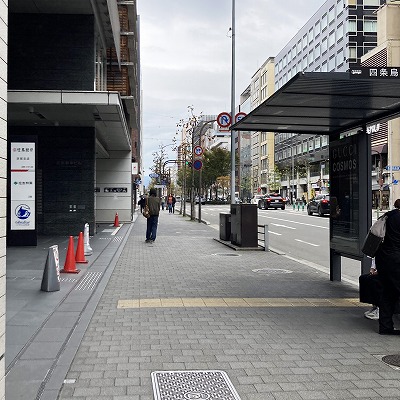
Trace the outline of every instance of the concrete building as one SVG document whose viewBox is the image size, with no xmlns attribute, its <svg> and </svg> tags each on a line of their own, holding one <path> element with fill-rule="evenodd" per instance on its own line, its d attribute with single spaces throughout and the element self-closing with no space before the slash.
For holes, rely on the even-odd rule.
<svg viewBox="0 0 400 400">
<path fill-rule="evenodd" d="M 2 0 L 0 3 L 0 73 L 0 121 L 1 126 L 0 133 L 0 278 L 1 282 L 0 299 L 0 399 L 5 400 L 5 342 L 6 308 L 6 229 L 7 181 L 7 63 L 7 54 L 8 36 L 7 32 L 8 20 L 8 0 Z"/>
<path fill-rule="evenodd" d="M 278 54 L 275 58 L 275 91 L 281 87 L 296 74 L 302 71 L 311 72 L 346 72 L 351 67 L 360 64 L 361 57 L 376 46 L 377 40 L 377 21 L 376 12 L 380 5 L 386 2 L 383 0 L 327 0 Z M 324 136 L 316 135 L 304 135 L 280 134 L 275 136 L 275 163 L 281 172 L 282 194 L 291 197 L 300 198 L 304 195 L 309 198 L 316 192 L 323 192 L 329 190 L 328 151 L 328 141 Z"/>
<path fill-rule="evenodd" d="M 14 155 L 9 159 L 10 183 L 8 187 L 8 229 L 7 240 L 10 245 L 33 245 L 38 234 L 77 235 L 87 221 L 94 232 L 95 222 L 112 222 L 117 212 L 121 221 L 131 221 L 136 187 L 132 182 L 132 161 L 140 163 L 140 81 L 138 41 L 138 21 L 136 13 L 136 1 L 64 0 L 38 0 L 34 1 L 10 0 L 9 5 L 9 56 L 8 111 L 9 154 Z M 21 154 L 27 152 L 31 162 L 25 162 Z M 133 172 L 139 173 L 141 167 L 137 165 Z"/>
</svg>

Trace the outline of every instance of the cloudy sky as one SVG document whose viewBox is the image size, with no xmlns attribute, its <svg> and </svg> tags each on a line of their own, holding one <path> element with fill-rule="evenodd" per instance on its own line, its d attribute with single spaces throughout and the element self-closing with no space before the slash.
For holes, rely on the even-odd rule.
<svg viewBox="0 0 400 400">
<path fill-rule="evenodd" d="M 166 146 L 171 143 L 176 131 L 176 125 L 180 119 L 188 119 L 187 106 L 193 106 L 195 114 L 216 115 L 224 111 L 230 111 L 231 97 L 231 41 L 229 30 L 232 24 L 232 0 L 138 0 L 138 13 L 140 17 L 140 42 L 142 78 L 143 148 L 144 177 L 151 173 L 150 168 L 153 164 L 153 152 L 158 151 L 160 145 Z M 249 85 L 252 76 L 268 57 L 274 57 L 319 8 L 326 0 L 237 0 L 235 21 L 236 29 L 235 43 L 236 67 L 236 106 L 242 91 Z M 169 159 L 175 159 L 176 155 L 172 150 L 172 146 L 167 147 Z"/>
</svg>

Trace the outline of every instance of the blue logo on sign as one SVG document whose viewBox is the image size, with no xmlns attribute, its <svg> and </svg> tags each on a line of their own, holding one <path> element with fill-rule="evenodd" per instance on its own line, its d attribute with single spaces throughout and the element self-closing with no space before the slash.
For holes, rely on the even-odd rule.
<svg viewBox="0 0 400 400">
<path fill-rule="evenodd" d="M 31 215 L 30 207 L 29 206 L 25 204 L 21 204 L 16 208 L 15 213 L 18 219 L 25 220 Z"/>
</svg>

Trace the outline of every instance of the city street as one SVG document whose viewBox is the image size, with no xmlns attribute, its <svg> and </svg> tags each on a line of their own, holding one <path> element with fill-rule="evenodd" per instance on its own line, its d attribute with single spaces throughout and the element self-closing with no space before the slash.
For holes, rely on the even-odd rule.
<svg viewBox="0 0 400 400">
<path fill-rule="evenodd" d="M 329 273 L 329 217 L 319 217 L 315 215 L 309 216 L 305 209 L 295 210 L 290 206 L 283 210 L 258 210 L 258 225 L 268 225 L 270 247 L 275 250 L 282 252 L 287 256 Z M 224 205 L 202 205 L 201 215 L 203 220 L 210 224 L 215 230 L 219 231 L 219 213 L 230 213 L 230 204 Z M 357 283 L 361 270 L 361 265 L 359 261 L 346 258 L 342 258 L 342 280 L 349 280 L 353 283 Z M 186 213 L 190 214 L 190 203 L 186 204 Z M 198 216 L 198 205 L 196 205 L 196 216 Z"/>
</svg>

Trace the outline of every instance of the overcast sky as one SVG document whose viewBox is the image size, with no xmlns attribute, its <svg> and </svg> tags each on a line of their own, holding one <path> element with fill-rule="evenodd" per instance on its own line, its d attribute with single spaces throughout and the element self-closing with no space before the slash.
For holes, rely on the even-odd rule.
<svg viewBox="0 0 400 400">
<path fill-rule="evenodd" d="M 140 43 L 142 82 L 143 142 L 143 164 L 142 177 L 148 177 L 153 161 L 152 153 L 159 150 L 159 145 L 169 145 L 175 135 L 177 121 L 188 118 L 187 106 L 193 106 L 195 114 L 216 115 L 224 111 L 230 112 L 231 96 L 231 41 L 229 30 L 232 24 L 232 0 L 138 0 L 138 13 L 140 17 Z M 326 0 L 236 0 L 235 34 L 236 76 L 236 107 L 240 95 L 250 83 L 252 76 L 267 58 L 276 56 L 279 52 L 320 7 Z M 168 152 L 168 159 L 175 159 L 176 155 L 170 146 L 165 148 Z"/>
</svg>

